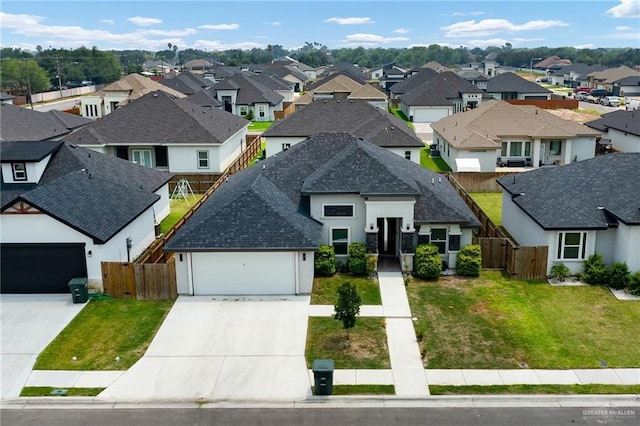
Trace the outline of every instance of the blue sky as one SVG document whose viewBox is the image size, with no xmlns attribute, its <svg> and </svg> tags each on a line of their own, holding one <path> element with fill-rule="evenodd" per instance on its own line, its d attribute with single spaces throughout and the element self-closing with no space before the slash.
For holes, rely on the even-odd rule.
<svg viewBox="0 0 640 426">
<path fill-rule="evenodd" d="M 298 48 L 306 42 L 318 42 L 332 49 L 346 47 L 372 47 L 395 48 L 439 44 L 445 46 L 485 47 L 489 45 L 500 46 L 508 42 L 514 47 L 569 46 L 580 48 L 613 47 L 640 47 L 640 0 L 612 0 L 552 1 L 548 0 L 472 1 L 443 0 L 401 1 L 243 1 L 239 0 L 179 1 L 152 0 L 126 1 L 4 1 L 0 2 L 0 46 L 35 50 L 35 46 L 71 49 L 82 46 L 104 50 L 121 49 L 163 50 L 170 42 L 181 49 L 193 48 L 211 51 L 231 49 L 265 48 L 268 44 L 280 45 L 288 49 Z"/>
</svg>

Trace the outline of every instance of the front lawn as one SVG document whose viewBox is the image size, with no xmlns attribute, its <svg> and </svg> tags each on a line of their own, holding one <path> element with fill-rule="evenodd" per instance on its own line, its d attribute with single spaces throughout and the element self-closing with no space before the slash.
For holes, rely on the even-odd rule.
<svg viewBox="0 0 640 426">
<path fill-rule="evenodd" d="M 144 353 L 173 304 L 174 300 L 154 301 L 141 301 L 129 299 L 92 300 L 47 347 L 39 356 L 34 366 L 35 370 L 125 370 L 132 366 Z"/>
<path fill-rule="evenodd" d="M 348 281 L 355 285 L 360 296 L 362 305 L 379 305 L 382 303 L 378 283 L 371 279 L 363 277 L 354 277 L 349 275 L 337 274 L 331 277 L 314 277 L 313 288 L 311 295 L 311 304 L 318 305 L 334 305 L 336 301 L 337 289 L 343 282 Z"/>
<path fill-rule="evenodd" d="M 429 148 L 425 148 L 420 150 L 420 162 L 421 166 L 436 172 L 448 172 L 453 171 L 448 165 L 441 157 L 431 158 L 429 154 Z"/>
<path fill-rule="evenodd" d="M 170 213 L 161 223 L 161 232 L 164 234 L 180 220 L 187 212 L 204 194 L 194 194 L 192 195 L 188 195 L 186 200 L 183 198 L 178 198 L 170 200 Z"/>
<path fill-rule="evenodd" d="M 501 369 L 523 368 L 558 369 L 618 367 L 638 367 L 640 363 L 640 333 L 640 301 L 619 301 L 612 296 L 607 288 L 595 286 L 577 286 L 553 287 L 542 281 L 517 281 L 509 279 L 497 271 L 484 271 L 479 278 L 441 277 L 435 282 L 415 280 L 407 288 L 412 314 L 418 318 L 416 326 L 425 331 L 422 349 L 425 354 L 425 364 L 428 368 Z"/>
<path fill-rule="evenodd" d="M 335 369 L 390 369 L 390 363 L 387 345 L 384 318 L 358 317 L 356 324 L 349 332 L 349 339 L 347 339 L 347 332 L 343 328 L 342 322 L 329 317 L 310 317 L 308 321 L 308 328 L 306 346 L 306 358 L 309 369 L 315 359 L 333 359 Z"/>
<path fill-rule="evenodd" d="M 248 131 L 253 132 L 262 132 L 267 130 L 274 122 L 272 121 L 252 121 L 248 128 Z"/>
<path fill-rule="evenodd" d="M 502 198 L 502 192 L 498 192 L 494 193 L 468 193 L 493 222 L 496 226 L 501 226 Z"/>
</svg>

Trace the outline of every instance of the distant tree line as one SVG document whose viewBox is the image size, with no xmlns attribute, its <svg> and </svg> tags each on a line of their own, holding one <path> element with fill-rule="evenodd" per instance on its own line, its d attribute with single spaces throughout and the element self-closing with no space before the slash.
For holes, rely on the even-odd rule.
<svg viewBox="0 0 640 426">
<path fill-rule="evenodd" d="M 29 86 L 32 93 L 44 91 L 58 85 L 58 70 L 62 83 L 88 81 L 98 84 L 114 82 L 123 75 L 142 71 L 144 62 L 151 59 L 163 60 L 179 68 L 192 60 L 203 59 L 215 64 L 234 66 L 245 64 L 266 64 L 284 56 L 289 56 L 311 67 L 318 67 L 340 62 L 352 63 L 367 68 L 371 68 L 391 63 L 407 68 L 419 67 L 433 60 L 447 66 L 454 66 L 472 62 L 480 62 L 492 54 L 501 65 L 528 69 L 533 58 L 544 58 L 554 55 L 568 59 L 575 63 L 597 64 L 612 67 L 622 65 L 632 66 L 640 63 L 640 48 L 611 48 L 579 49 L 571 47 L 552 48 L 548 47 L 526 48 L 513 48 L 511 44 L 469 49 L 462 46 L 455 48 L 433 44 L 429 46 L 416 46 L 409 48 L 351 48 L 329 49 L 319 42 L 305 42 L 304 46 L 295 50 L 288 50 L 279 45 L 269 45 L 264 49 L 255 48 L 247 50 L 233 49 L 221 51 L 209 51 L 189 48 L 180 50 L 178 46 L 169 43 L 166 49 L 155 52 L 139 50 L 111 51 L 101 51 L 94 47 L 90 49 L 83 47 L 76 49 L 44 49 L 38 45 L 36 52 L 29 52 L 21 49 L 9 48 L 0 49 L 1 85 L 3 90 L 26 92 Z"/>
</svg>

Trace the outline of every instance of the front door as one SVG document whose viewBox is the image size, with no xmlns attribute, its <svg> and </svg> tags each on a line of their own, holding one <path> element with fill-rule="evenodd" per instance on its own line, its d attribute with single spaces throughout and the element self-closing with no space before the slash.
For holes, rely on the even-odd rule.
<svg viewBox="0 0 640 426">
<path fill-rule="evenodd" d="M 546 158 L 545 160 L 546 152 L 546 146 L 544 142 L 543 141 L 540 145 L 540 164 L 538 165 L 542 165 L 545 164 Z"/>
<path fill-rule="evenodd" d="M 140 165 L 151 168 L 152 166 L 152 159 L 151 150 L 134 149 L 132 152 L 132 161 Z"/>
<path fill-rule="evenodd" d="M 395 256 L 396 252 L 397 218 L 377 218 L 378 232 L 378 251 L 380 254 L 393 255 Z"/>
</svg>

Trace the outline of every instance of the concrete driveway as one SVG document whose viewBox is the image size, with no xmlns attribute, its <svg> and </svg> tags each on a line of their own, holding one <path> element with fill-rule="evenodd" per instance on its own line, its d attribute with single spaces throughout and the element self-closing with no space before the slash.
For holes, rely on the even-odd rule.
<svg viewBox="0 0 640 426">
<path fill-rule="evenodd" d="M 0 378 L 2 398 L 17 397 L 27 380 L 38 355 L 86 305 L 84 304 L 72 304 L 71 294 L 48 294 L 44 295 L 0 295 L 0 354 L 1 374 Z"/>
<path fill-rule="evenodd" d="M 219 399 L 252 400 L 303 399 L 312 394 L 304 355 L 309 307 L 309 296 L 238 297 L 228 296 L 180 296 L 156 335 L 144 356 L 101 394 L 101 398 L 118 400 L 181 399 Z"/>
</svg>

